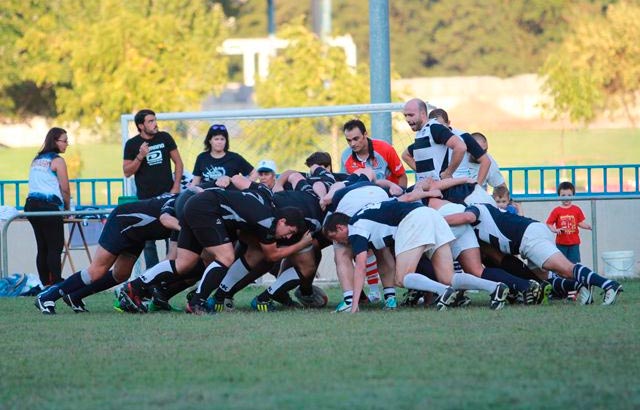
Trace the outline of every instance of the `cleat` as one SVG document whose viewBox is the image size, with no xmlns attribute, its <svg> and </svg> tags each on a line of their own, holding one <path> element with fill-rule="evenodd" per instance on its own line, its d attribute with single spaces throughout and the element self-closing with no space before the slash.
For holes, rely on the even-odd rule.
<svg viewBox="0 0 640 410">
<path fill-rule="evenodd" d="M 437 298 L 435 304 L 436 310 L 441 311 L 447 310 L 450 307 L 457 296 L 457 291 L 450 286 L 446 288 L 444 293 Z"/>
<path fill-rule="evenodd" d="M 407 307 L 416 307 L 420 303 L 420 299 L 424 297 L 424 292 L 418 290 L 412 289 L 408 289 L 404 295 L 400 306 Z"/>
<path fill-rule="evenodd" d="M 43 295 L 41 294 L 35 298 L 34 304 L 43 314 L 48 315 L 52 315 L 56 314 L 55 309 L 55 302 L 50 300 L 43 299 L 40 295 Z"/>
<path fill-rule="evenodd" d="M 234 300 L 231 298 L 226 298 L 219 300 L 214 297 L 209 297 L 206 302 L 206 306 L 208 310 L 212 310 L 218 313 L 225 312 L 229 312 L 234 311 Z"/>
<path fill-rule="evenodd" d="M 151 301 L 149 305 L 149 311 L 176 311 L 169 303 L 169 299 L 159 287 L 153 287 L 151 293 L 152 294 Z"/>
<path fill-rule="evenodd" d="M 114 310 L 115 310 L 120 313 L 125 313 L 125 311 L 121 305 L 119 300 L 117 298 L 115 301 L 114 299 L 113 306 Z"/>
<path fill-rule="evenodd" d="M 542 281 L 541 286 L 542 289 L 539 297 L 540 299 L 539 305 L 540 304 L 546 305 L 550 303 L 549 302 L 553 289 L 552 285 L 548 282 L 546 281 Z"/>
<path fill-rule="evenodd" d="M 67 306 L 68 306 L 76 313 L 87 313 L 89 312 L 84 303 L 82 299 L 75 301 L 72 299 L 70 295 L 64 295 L 62 299 Z"/>
<path fill-rule="evenodd" d="M 266 302 L 259 301 L 257 297 L 254 297 L 252 301 L 251 302 L 251 308 L 254 310 L 261 312 L 268 312 L 276 310 L 275 306 L 271 300 L 270 300 Z"/>
<path fill-rule="evenodd" d="M 371 291 L 368 295 L 367 297 L 370 303 L 374 304 L 377 303 L 381 302 L 381 297 L 379 292 L 377 292 Z"/>
<path fill-rule="evenodd" d="M 347 303 L 343 300 L 337 305 L 334 311 L 334 313 L 350 312 L 352 307 L 352 305 L 351 303 Z"/>
<path fill-rule="evenodd" d="M 215 311 L 210 310 L 203 304 L 194 304 L 188 303 L 185 308 L 185 313 L 194 315 L 198 316 L 207 315 L 211 315 L 215 314 Z"/>
<path fill-rule="evenodd" d="M 495 290 L 491 294 L 490 308 L 493 310 L 499 310 L 503 308 L 506 300 L 509 293 L 509 287 L 503 283 L 499 283 Z"/>
<path fill-rule="evenodd" d="M 127 283 L 126 285 L 122 287 L 119 294 L 119 298 L 121 301 L 121 306 L 123 298 L 127 305 L 134 306 L 138 313 L 147 313 L 148 309 L 143 300 L 136 293 L 134 289 L 131 285 L 131 283 Z"/>
<path fill-rule="evenodd" d="M 603 301 L 602 305 L 613 305 L 616 301 L 618 294 L 623 291 L 622 285 L 614 281 L 611 285 L 604 289 Z"/>
<path fill-rule="evenodd" d="M 451 307 L 464 307 L 468 306 L 471 302 L 471 298 L 465 295 L 465 294 L 464 290 L 458 290 L 457 293 L 455 300 L 452 302 Z"/>
<path fill-rule="evenodd" d="M 398 306 L 397 304 L 397 300 L 395 296 L 390 296 L 385 299 L 384 303 L 383 310 L 396 310 Z"/>
<path fill-rule="evenodd" d="M 328 302 L 328 297 L 324 291 L 320 288 L 318 286 L 312 285 L 312 294 L 308 295 L 303 295 L 300 287 L 296 288 L 294 295 L 299 302 L 306 308 L 321 308 L 325 306 Z M 368 302 L 368 298 L 366 298 Z"/>
<path fill-rule="evenodd" d="M 523 303 L 529 305 L 536 304 L 540 300 L 540 296 L 542 289 L 539 283 L 534 280 L 530 280 L 528 289 L 523 293 Z"/>
<path fill-rule="evenodd" d="M 593 297 L 592 290 L 591 286 L 581 284 L 578 289 L 576 293 L 575 299 L 578 303 L 582 305 L 586 305 L 593 304 Z"/>
</svg>

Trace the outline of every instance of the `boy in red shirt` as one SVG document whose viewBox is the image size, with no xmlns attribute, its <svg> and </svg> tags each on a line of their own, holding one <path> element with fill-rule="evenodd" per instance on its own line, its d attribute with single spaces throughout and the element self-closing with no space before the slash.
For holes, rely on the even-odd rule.
<svg viewBox="0 0 640 410">
<path fill-rule="evenodd" d="M 579 228 L 591 230 L 591 225 L 585 222 L 585 217 L 581 209 L 577 206 L 572 204 L 571 200 L 563 200 L 560 206 L 553 209 L 546 222 L 551 231 L 557 234 L 556 239 L 556 244 L 558 248 L 572 263 L 580 263 L 580 245 Z M 565 181 L 559 184 L 557 191 L 560 197 L 567 197 L 575 195 L 575 188 L 573 184 Z"/>
</svg>

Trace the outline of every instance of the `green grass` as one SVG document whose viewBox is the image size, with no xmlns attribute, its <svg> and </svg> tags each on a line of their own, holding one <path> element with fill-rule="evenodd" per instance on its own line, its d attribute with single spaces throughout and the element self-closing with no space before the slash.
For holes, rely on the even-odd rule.
<svg viewBox="0 0 640 410">
<path fill-rule="evenodd" d="M 321 311 L 276 312 L 265 314 L 249 311 L 246 306 L 259 289 L 248 289 L 237 296 L 238 311 L 209 317 L 194 317 L 180 313 L 137 315 L 118 314 L 110 309 L 110 294 L 95 295 L 87 300 L 91 314 L 76 315 L 60 303 L 56 317 L 47 317 L 37 313 L 30 298 L 0 298 L 0 333 L 4 337 L 0 366 L 0 408 L 156 409 L 169 408 L 305 409 L 310 408 L 398 409 L 607 408 L 628 409 L 640 407 L 640 360 L 638 356 L 640 292 L 640 282 L 625 281 L 625 291 L 616 306 L 578 306 L 560 301 L 547 306 L 525 307 L 513 306 L 497 312 L 486 309 L 487 295 L 477 294 L 470 308 L 444 312 L 407 309 L 391 312 L 369 308 L 357 315 L 331 314 L 328 308 Z M 340 299 L 338 289 L 328 289 L 332 306 Z"/>
</svg>

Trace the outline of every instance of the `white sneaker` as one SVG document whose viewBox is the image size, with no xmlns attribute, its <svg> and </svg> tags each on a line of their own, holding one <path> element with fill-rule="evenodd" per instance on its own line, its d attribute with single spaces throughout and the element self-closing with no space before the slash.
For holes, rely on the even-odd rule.
<svg viewBox="0 0 640 410">
<path fill-rule="evenodd" d="M 622 287 L 619 283 L 615 282 L 610 286 L 604 290 L 604 294 L 603 301 L 602 305 L 612 305 L 616 302 L 617 296 L 619 293 L 623 291 Z"/>
<path fill-rule="evenodd" d="M 381 296 L 379 292 L 375 291 L 370 291 L 368 295 L 367 295 L 369 300 L 371 304 L 377 303 L 381 301 Z"/>
<path fill-rule="evenodd" d="M 337 306 L 334 312 L 334 313 L 338 313 L 347 312 L 351 311 L 352 305 L 351 303 L 347 304 L 343 299 Z"/>
<path fill-rule="evenodd" d="M 579 304 L 584 305 L 588 305 L 593 303 L 593 296 L 591 286 L 583 285 L 581 285 L 578 290 L 577 290 L 575 299 Z"/>
</svg>

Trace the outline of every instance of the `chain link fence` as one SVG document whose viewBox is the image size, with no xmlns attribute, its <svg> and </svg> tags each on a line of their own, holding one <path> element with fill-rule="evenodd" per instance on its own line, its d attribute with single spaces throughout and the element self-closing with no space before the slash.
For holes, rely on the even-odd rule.
<svg viewBox="0 0 640 410">
<path fill-rule="evenodd" d="M 352 118 L 360 118 L 370 130 L 372 113 L 391 113 L 392 136 L 368 135 L 373 138 L 391 140 L 399 156 L 406 147 L 413 142 L 414 134 L 405 121 L 402 112 L 402 104 L 397 104 L 379 104 L 325 107 L 313 107 L 282 109 L 248 110 L 190 113 L 158 113 L 157 117 L 160 129 L 169 133 L 175 138 L 187 171 L 192 171 L 196 158 L 204 149 L 204 141 L 208 128 L 213 124 L 224 124 L 229 132 L 230 151 L 237 152 L 255 166 L 262 159 L 270 159 L 275 161 L 279 172 L 288 169 L 305 170 L 304 161 L 309 154 L 316 151 L 325 151 L 331 153 L 334 170 L 339 170 L 341 153 L 348 147 L 342 131 L 343 124 Z M 122 144 L 138 133 L 131 115 L 122 116 Z"/>
</svg>

